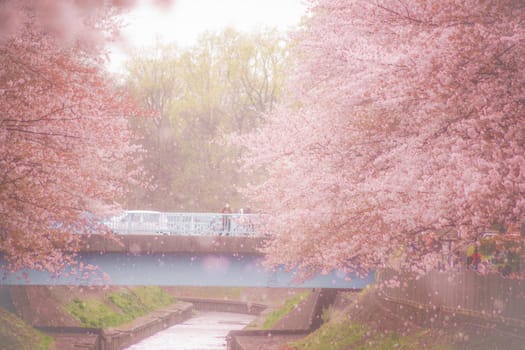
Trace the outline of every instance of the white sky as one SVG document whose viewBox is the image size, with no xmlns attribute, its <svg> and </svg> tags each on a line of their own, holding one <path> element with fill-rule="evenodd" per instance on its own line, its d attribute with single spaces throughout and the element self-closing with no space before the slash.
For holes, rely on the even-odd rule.
<svg viewBox="0 0 525 350">
<path fill-rule="evenodd" d="M 157 40 L 163 43 L 169 43 L 173 42 L 181 46 L 188 46 L 194 43 L 197 37 L 205 31 L 218 31 L 228 27 L 247 32 L 263 27 L 276 27 L 284 31 L 298 24 L 301 18 L 305 14 L 306 8 L 302 0 L 175 0 L 169 9 L 151 6 L 152 0 L 140 0 L 139 5 L 123 18 L 128 25 L 123 31 L 124 36 L 131 48 L 136 50 L 154 45 Z M 128 55 L 124 49 L 112 48 L 109 69 L 117 72 Z"/>
</svg>

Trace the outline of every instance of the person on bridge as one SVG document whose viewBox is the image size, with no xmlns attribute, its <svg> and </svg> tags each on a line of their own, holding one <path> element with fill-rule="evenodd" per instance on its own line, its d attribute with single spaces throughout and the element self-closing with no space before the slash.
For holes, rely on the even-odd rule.
<svg viewBox="0 0 525 350">
<path fill-rule="evenodd" d="M 230 207 L 228 203 L 226 203 L 225 206 L 222 211 L 223 215 L 222 220 L 222 232 L 226 234 L 227 235 L 229 234 L 231 226 L 231 214 L 232 212 Z"/>
</svg>

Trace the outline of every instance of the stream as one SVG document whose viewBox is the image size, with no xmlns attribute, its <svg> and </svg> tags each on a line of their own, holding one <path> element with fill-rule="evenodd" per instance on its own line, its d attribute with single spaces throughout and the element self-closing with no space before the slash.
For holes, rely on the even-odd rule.
<svg viewBox="0 0 525 350">
<path fill-rule="evenodd" d="M 178 324 L 159 332 L 152 336 L 141 341 L 125 349 L 127 350 L 221 350 L 226 349 L 226 336 L 229 331 L 242 329 L 255 319 L 255 316 L 246 314 L 219 312 L 197 312 L 195 316 L 182 323 Z"/>
</svg>

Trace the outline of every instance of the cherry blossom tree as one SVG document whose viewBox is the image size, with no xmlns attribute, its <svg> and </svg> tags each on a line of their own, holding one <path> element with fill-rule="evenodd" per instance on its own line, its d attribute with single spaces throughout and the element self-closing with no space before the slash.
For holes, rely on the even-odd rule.
<svg viewBox="0 0 525 350">
<path fill-rule="evenodd" d="M 79 235 L 95 229 L 93 218 L 119 208 L 114 200 L 123 194 L 127 183 L 134 175 L 127 170 L 134 147 L 129 146 L 130 134 L 127 128 L 127 117 L 132 111 L 132 106 L 125 93 L 116 89 L 105 74 L 100 56 L 104 45 L 100 40 L 110 34 L 115 25 L 111 20 L 113 9 L 102 6 L 105 2 L 93 2 L 98 6 L 82 8 L 88 2 L 28 1 L 3 1 L 1 11 L 12 11 L 1 17 L 10 31 L 0 39 L 0 209 L 2 217 L 0 225 L 0 251 L 12 271 L 23 267 L 48 270 L 54 272 L 73 262 L 73 254 L 78 248 Z M 82 9 L 73 19 L 80 22 L 69 25 L 60 11 L 65 11 L 61 4 L 67 4 L 70 11 Z M 55 20 L 51 21 L 49 11 L 53 9 L 52 5 L 56 5 Z"/>
<path fill-rule="evenodd" d="M 525 202 L 525 35 L 525 2 L 512 0 L 428 0 L 422 1 L 376 0 L 315 0 L 310 2 L 310 12 L 301 29 L 294 34 L 296 67 L 287 92 L 288 99 L 269 116 L 270 122 L 257 133 L 243 140 L 248 149 L 246 165 L 252 169 L 264 168 L 269 176 L 266 181 L 247 190 L 260 210 L 269 213 L 269 232 L 273 235 L 267 246 L 268 264 L 300 268 L 307 272 L 341 269 L 360 272 L 387 265 L 419 272 L 433 268 L 441 257 L 439 239 L 444 235 L 457 235 L 456 249 L 460 253 L 465 245 L 476 240 L 480 232 L 495 222 L 505 225 L 518 224 L 524 218 Z"/>
</svg>

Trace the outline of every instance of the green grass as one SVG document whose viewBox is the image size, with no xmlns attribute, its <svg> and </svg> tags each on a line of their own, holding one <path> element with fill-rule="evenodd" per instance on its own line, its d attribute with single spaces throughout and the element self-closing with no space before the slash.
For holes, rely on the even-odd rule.
<svg viewBox="0 0 525 350">
<path fill-rule="evenodd" d="M 113 293 L 108 296 L 108 300 L 114 305 L 125 315 L 131 319 L 134 319 L 143 315 L 147 313 L 149 309 L 141 300 L 138 296 L 133 293 L 125 292 L 116 292 L 118 293 Z"/>
<path fill-rule="evenodd" d="M 357 348 L 362 343 L 367 331 L 367 329 L 360 325 L 347 323 L 335 323 L 331 322 L 324 325 L 321 328 L 299 341 L 289 344 L 291 349 L 325 350 L 334 350 L 352 348 Z"/>
<path fill-rule="evenodd" d="M 88 327 L 101 328 L 117 326 L 131 321 L 152 311 L 171 304 L 176 300 L 165 292 L 159 287 L 147 287 L 137 287 L 133 289 L 111 293 L 103 300 L 89 299 L 83 300 L 79 299 L 75 299 L 65 307 L 68 312 L 80 321 L 82 325 Z"/>
<path fill-rule="evenodd" d="M 262 326 L 263 329 L 270 329 L 280 320 L 285 316 L 291 312 L 298 304 L 308 296 L 309 291 L 304 291 L 285 301 L 284 305 L 279 309 L 269 314 Z"/>
<path fill-rule="evenodd" d="M 345 349 L 366 350 L 390 350 L 394 349 L 411 350 L 418 350 L 422 349 L 435 350 L 453 350 L 452 345 L 445 342 L 441 344 L 427 344 L 427 333 L 422 332 L 418 334 L 409 336 L 401 336 L 395 333 L 377 333 L 365 325 L 359 323 L 347 321 L 325 323 L 321 328 L 302 339 L 288 344 L 286 349 L 301 350 L 341 350 Z"/>
<path fill-rule="evenodd" d="M 23 320 L 1 308 L 0 309 L 0 349 L 5 350 L 45 350 L 52 349 L 53 338 L 49 337 L 27 325 Z"/>
<path fill-rule="evenodd" d="M 122 313 L 116 311 L 107 304 L 102 301 L 95 299 L 87 299 L 83 300 L 79 299 L 74 299 L 73 301 L 65 306 L 66 311 L 68 312 L 81 322 L 82 326 L 97 328 L 102 328 L 116 326 L 131 321 L 132 318 Z"/>
<path fill-rule="evenodd" d="M 133 293 L 139 298 L 144 305 L 151 309 L 154 309 L 166 306 L 172 304 L 175 300 L 172 296 L 165 292 L 164 290 L 157 286 L 143 286 L 141 287 L 137 287 L 133 289 Z"/>
<path fill-rule="evenodd" d="M 297 350 L 341 350 L 346 349 L 365 350 L 389 350 L 393 349 L 412 350 L 428 349 L 429 350 L 450 350 L 454 349 L 453 344 L 445 339 L 436 344 L 428 332 L 421 332 L 417 334 L 408 336 L 401 336 L 396 333 L 382 333 L 376 332 L 367 326 L 359 323 L 347 320 L 345 321 L 329 322 L 324 324 L 321 328 L 302 339 L 288 344 L 286 349 Z"/>
</svg>

